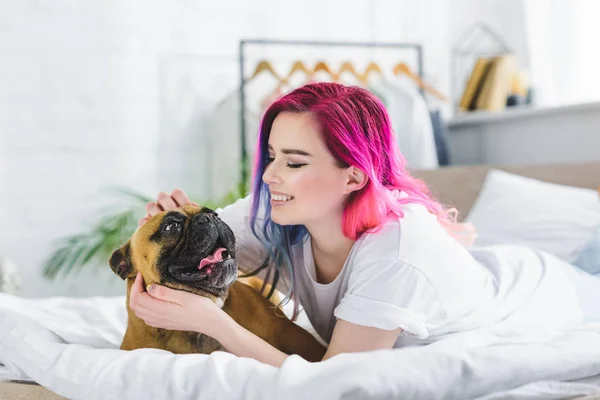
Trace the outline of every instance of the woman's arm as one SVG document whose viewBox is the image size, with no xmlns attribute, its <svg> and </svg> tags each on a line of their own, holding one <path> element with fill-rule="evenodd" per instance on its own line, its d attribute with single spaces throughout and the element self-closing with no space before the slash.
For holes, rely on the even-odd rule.
<svg viewBox="0 0 600 400">
<path fill-rule="evenodd" d="M 288 356 L 238 324 L 222 309 L 217 306 L 211 299 L 184 291 L 173 289 L 159 285 L 150 285 L 144 293 L 142 275 L 138 273 L 130 293 L 130 306 L 137 316 L 149 326 L 172 330 L 194 331 L 213 337 L 228 351 L 238 356 L 252 358 L 279 368 Z M 323 359 L 327 359 L 341 353 L 358 352 L 391 348 L 402 329 L 388 330 L 362 326 L 338 319 L 327 351 Z M 203 316 L 199 318 L 190 318 L 190 316 Z"/>
<path fill-rule="evenodd" d="M 387 330 L 354 324 L 344 320 L 338 319 L 335 325 L 331 341 L 323 360 L 327 359 L 341 353 L 348 353 L 369 351 L 383 349 L 391 349 L 394 345 L 402 329 Z"/>
<path fill-rule="evenodd" d="M 261 362 L 280 367 L 288 356 L 262 339 L 240 325 L 222 310 L 221 320 L 222 322 L 217 331 L 208 334 L 216 340 L 229 352 L 241 357 L 253 358 Z"/>
<path fill-rule="evenodd" d="M 221 343 L 226 350 L 240 357 L 252 358 L 279 368 L 288 356 L 238 324 L 230 316 L 223 312 L 222 321 L 218 330 L 209 334 Z M 330 358 L 341 353 L 350 353 L 392 348 L 402 329 L 386 330 L 358 325 L 342 320 L 338 320 L 335 326 L 332 338 L 323 360 Z"/>
</svg>

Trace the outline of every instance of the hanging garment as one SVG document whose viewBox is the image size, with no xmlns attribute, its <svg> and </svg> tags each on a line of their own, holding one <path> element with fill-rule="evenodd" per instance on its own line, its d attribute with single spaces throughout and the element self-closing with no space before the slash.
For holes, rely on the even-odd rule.
<svg viewBox="0 0 600 400">
<path fill-rule="evenodd" d="M 407 166 L 411 169 L 434 169 L 439 166 L 432 124 L 428 107 L 423 97 L 409 78 L 401 77 L 392 80 L 378 80 L 368 87 L 381 99 L 386 106 L 400 150 L 407 162 Z"/>
<path fill-rule="evenodd" d="M 443 166 L 450 165 L 450 156 L 448 148 L 447 141 L 448 131 L 447 126 L 441 115 L 441 111 L 439 109 L 437 110 L 430 111 L 430 115 L 432 124 L 436 149 L 438 160 L 438 165 Z"/>
<path fill-rule="evenodd" d="M 204 124 L 206 143 L 199 156 L 208 158 L 205 164 L 209 166 L 205 171 L 200 171 L 204 176 L 208 190 L 207 197 L 213 200 L 218 200 L 233 190 L 236 190 L 241 179 L 241 156 L 240 91 L 236 90 L 218 102 Z M 251 175 L 261 121 L 264 111 L 264 100 L 277 89 L 278 83 L 273 78 L 267 75 L 260 75 L 245 85 L 245 102 L 246 106 L 245 121 L 245 138 L 248 161 L 249 173 Z"/>
</svg>

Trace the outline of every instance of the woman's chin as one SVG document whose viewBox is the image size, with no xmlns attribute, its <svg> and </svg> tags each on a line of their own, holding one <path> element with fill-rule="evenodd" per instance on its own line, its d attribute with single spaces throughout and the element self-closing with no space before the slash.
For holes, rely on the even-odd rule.
<svg viewBox="0 0 600 400">
<path fill-rule="evenodd" d="M 292 221 L 292 219 L 280 212 L 271 210 L 271 220 L 275 223 L 279 225 L 285 226 L 286 225 L 293 225 L 297 224 L 296 221 Z"/>
</svg>

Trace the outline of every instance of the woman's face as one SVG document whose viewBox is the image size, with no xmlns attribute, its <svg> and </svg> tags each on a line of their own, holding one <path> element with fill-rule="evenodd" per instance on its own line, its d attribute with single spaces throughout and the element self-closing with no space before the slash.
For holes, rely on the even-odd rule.
<svg viewBox="0 0 600 400">
<path fill-rule="evenodd" d="M 269 141 L 269 162 L 263 175 L 263 181 L 268 185 L 271 195 L 271 217 L 274 222 L 283 225 L 310 225 L 316 223 L 322 223 L 335 217 L 339 219 L 343 211 L 344 201 L 348 192 L 347 184 L 349 177 L 348 168 L 340 168 L 325 146 L 318 123 L 311 113 L 302 113 L 282 112 L 275 119 L 271 129 Z"/>
</svg>

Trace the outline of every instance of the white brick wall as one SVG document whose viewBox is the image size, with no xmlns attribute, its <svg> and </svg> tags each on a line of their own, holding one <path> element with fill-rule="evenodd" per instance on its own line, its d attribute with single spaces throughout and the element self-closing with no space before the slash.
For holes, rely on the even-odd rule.
<svg viewBox="0 0 600 400">
<path fill-rule="evenodd" d="M 99 206 L 112 202 L 105 187 L 119 183 L 150 194 L 180 186 L 198 198 L 208 190 L 203 168 L 202 137 L 203 116 L 215 101 L 234 90 L 238 82 L 237 55 L 239 38 L 255 37 L 293 39 L 377 41 L 416 41 L 424 45 L 426 78 L 443 91 L 449 92 L 449 46 L 469 24 L 484 19 L 501 32 L 526 58 L 518 32 L 522 25 L 520 0 L 422 0 L 418 1 L 400 0 L 307 0 L 300 2 L 268 0 L 238 1 L 168 1 L 114 0 L 110 1 L 24 0 L 0 4 L 0 227 L 0 253 L 14 261 L 20 268 L 23 296 L 69 295 L 74 296 L 121 294 L 124 286 L 106 266 L 51 283 L 40 277 L 41 261 L 51 252 L 53 240 L 83 230 L 98 219 Z M 267 55 L 283 61 L 312 55 L 298 50 L 273 52 Z M 268 53 L 253 49 L 253 62 Z M 385 58 L 382 53 L 370 52 L 365 55 Z"/>
</svg>

